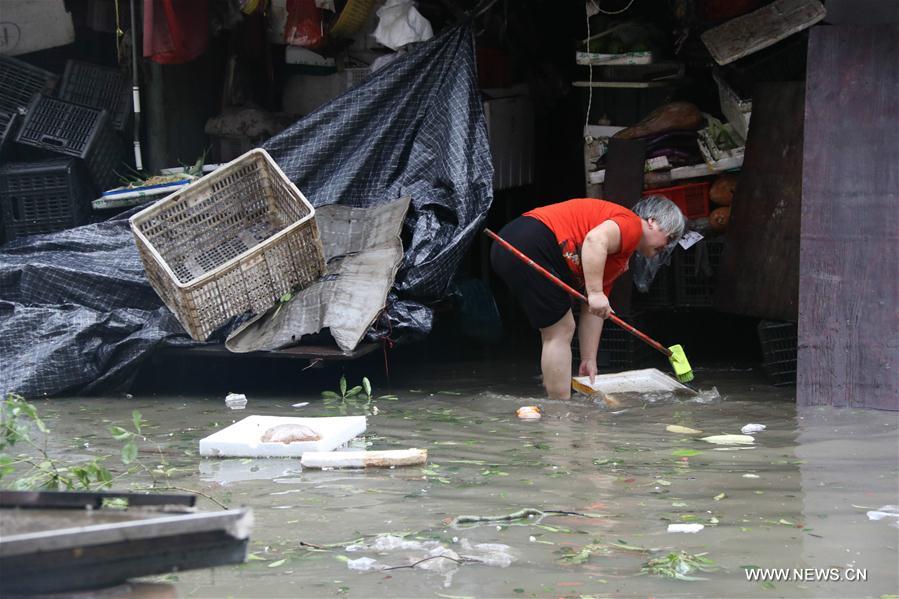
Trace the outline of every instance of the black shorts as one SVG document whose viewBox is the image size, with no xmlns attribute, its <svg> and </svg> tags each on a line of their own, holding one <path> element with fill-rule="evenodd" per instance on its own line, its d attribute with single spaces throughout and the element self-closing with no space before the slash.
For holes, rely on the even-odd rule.
<svg viewBox="0 0 899 599">
<path fill-rule="evenodd" d="M 537 328 L 545 328 L 558 322 L 572 306 L 572 298 L 568 293 L 495 241 L 491 247 L 490 258 L 492 267 L 511 289 L 521 305 L 531 325 Z M 574 287 L 572 276 L 553 232 L 539 220 L 526 216 L 521 216 L 509 223 L 499 232 L 499 236 L 570 286 Z"/>
</svg>

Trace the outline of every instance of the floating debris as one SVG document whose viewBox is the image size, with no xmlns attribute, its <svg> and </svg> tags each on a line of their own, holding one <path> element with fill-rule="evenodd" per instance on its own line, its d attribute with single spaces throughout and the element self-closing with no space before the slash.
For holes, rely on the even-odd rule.
<svg viewBox="0 0 899 599">
<path fill-rule="evenodd" d="M 721 400 L 721 396 L 716 387 L 712 387 L 711 389 L 705 390 L 700 390 L 695 398 L 689 400 L 690 402 L 704 404 L 712 403 Z"/>
<path fill-rule="evenodd" d="M 288 444 L 298 442 L 318 441 L 322 438 L 317 432 L 308 426 L 296 423 L 289 423 L 274 426 L 264 432 L 261 438 L 261 442 L 266 443 L 281 443 Z"/>
<path fill-rule="evenodd" d="M 642 573 L 687 581 L 693 581 L 706 580 L 706 578 L 691 576 L 692 572 L 711 572 L 719 569 L 713 560 L 707 557 L 707 553 L 692 554 L 682 551 L 677 553 L 672 552 L 663 557 L 653 559 L 647 562 L 642 569 Z"/>
<path fill-rule="evenodd" d="M 605 517 L 601 514 L 585 513 L 569 511 L 547 510 L 546 511 L 533 508 L 526 508 L 510 514 L 498 516 L 462 515 L 455 517 L 450 524 L 454 528 L 466 524 L 476 525 L 481 523 L 512 522 L 525 519 L 532 520 L 534 524 L 539 524 L 543 517 L 555 515 L 558 516 L 575 516 L 589 518 L 600 518 Z"/>
<path fill-rule="evenodd" d="M 756 441 L 752 436 L 746 435 L 739 435 L 728 434 L 724 435 L 715 435 L 701 438 L 703 441 L 714 444 L 723 445 L 748 445 L 752 444 Z"/>
<path fill-rule="evenodd" d="M 892 518 L 890 525 L 896 528 L 899 528 L 899 507 L 892 505 L 886 505 L 879 508 L 879 510 L 873 510 L 866 512 L 868 519 L 874 521 L 878 521 L 887 518 Z"/>
<path fill-rule="evenodd" d="M 355 543 L 344 548 L 348 552 L 371 552 L 383 556 L 392 556 L 396 559 L 403 559 L 407 563 L 393 564 L 382 562 L 370 557 L 360 557 L 352 560 L 344 556 L 339 556 L 347 565 L 349 569 L 363 572 L 408 569 L 426 570 L 444 575 L 444 586 L 450 586 L 453 576 L 461 565 L 468 563 L 474 563 L 503 568 L 510 566 L 516 560 L 510 547 L 504 544 L 488 543 L 474 544 L 464 538 L 458 540 L 459 545 L 458 552 L 436 540 L 417 541 L 390 534 L 384 534 L 367 543 Z"/>
<path fill-rule="evenodd" d="M 542 416 L 541 412 L 538 406 L 522 406 L 517 410 L 516 414 L 519 419 L 526 420 L 539 420 Z"/>
<path fill-rule="evenodd" d="M 225 403 L 227 407 L 233 410 L 240 410 L 245 409 L 247 403 L 247 399 L 244 394 L 231 393 L 226 394 Z"/>
<path fill-rule="evenodd" d="M 760 424 L 751 423 L 746 425 L 741 428 L 741 432 L 748 435 L 766 430 L 766 425 Z"/>
<path fill-rule="evenodd" d="M 703 431 L 679 425 L 667 425 L 665 429 L 669 432 L 680 434 L 699 434 Z"/>
<path fill-rule="evenodd" d="M 670 534 L 672 532 L 691 533 L 697 533 L 704 529 L 704 525 L 696 523 L 689 523 L 683 524 L 680 523 L 676 524 L 669 524 L 667 530 Z"/>
</svg>

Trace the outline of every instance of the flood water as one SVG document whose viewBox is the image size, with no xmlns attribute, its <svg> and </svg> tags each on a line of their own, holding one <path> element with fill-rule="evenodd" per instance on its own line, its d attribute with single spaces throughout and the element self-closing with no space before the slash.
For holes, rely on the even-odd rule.
<svg viewBox="0 0 899 599">
<path fill-rule="evenodd" d="M 247 415 L 338 416 L 317 397 L 322 389 L 275 397 L 252 396 L 245 411 L 228 411 L 221 396 L 102 398 L 35 402 L 53 433 L 51 447 L 73 458 L 117 451 L 107 426 L 127 423 L 136 408 L 146 423 L 139 459 L 152 467 L 158 462 L 157 443 L 172 470 L 159 484 L 199 491 L 231 507 L 250 506 L 256 515 L 247 564 L 148 578 L 172 584 L 180 597 L 597 597 L 601 596 L 878 597 L 897 593 L 897 517 L 869 518 L 867 512 L 899 504 L 899 414 L 814 407 L 797 413 L 792 390 L 770 387 L 757 372 L 697 369 L 696 386 L 704 391 L 716 387 L 721 397 L 695 401 L 664 397 L 632 402 L 617 414 L 581 396 L 564 403 L 542 400 L 531 365 L 520 374 L 489 376 L 477 366 L 443 364 L 393 387 L 398 401 L 377 400 L 378 414 L 369 416 L 367 434 L 354 445 L 377 449 L 420 447 L 429 450 L 428 466 L 364 471 L 303 471 L 295 459 L 200 459 L 197 441 Z M 714 571 L 685 573 L 705 580 L 683 581 L 640 572 L 649 561 L 680 552 L 705 555 Z M 836 569 L 867 581 L 747 581 L 746 567 Z M 736 434 L 749 422 L 767 425 L 751 446 L 720 446 L 698 440 L 707 435 Z M 502 516 L 525 509 L 578 513 L 454 525 L 459 515 Z M 535 423 L 517 419 L 516 408 L 539 403 L 545 416 Z M 667 532 L 670 524 L 702 524 L 697 533 Z M 701 435 L 667 432 L 668 424 L 702 430 Z M 146 485 L 150 477 L 138 474 L 123 487 Z M 202 496 L 198 504 L 208 510 L 220 509 Z M 113 456 L 108 466 L 123 469 Z"/>
</svg>

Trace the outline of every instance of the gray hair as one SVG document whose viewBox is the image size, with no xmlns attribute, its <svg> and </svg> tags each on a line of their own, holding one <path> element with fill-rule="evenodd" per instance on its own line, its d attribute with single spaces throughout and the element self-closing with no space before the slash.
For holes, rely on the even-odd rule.
<svg viewBox="0 0 899 599">
<path fill-rule="evenodd" d="M 666 197 L 659 195 L 650 195 L 637 202 L 631 209 L 636 214 L 646 220 L 652 218 L 666 234 L 679 240 L 685 231 L 685 218 L 679 207 Z"/>
</svg>

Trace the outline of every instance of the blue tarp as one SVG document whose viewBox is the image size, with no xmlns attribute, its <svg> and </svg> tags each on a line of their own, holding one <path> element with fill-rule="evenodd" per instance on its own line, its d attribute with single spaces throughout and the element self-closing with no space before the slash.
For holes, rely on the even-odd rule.
<svg viewBox="0 0 899 599">
<path fill-rule="evenodd" d="M 481 225 L 492 200 L 492 166 L 474 66 L 474 39 L 470 27 L 462 24 L 413 49 L 369 77 L 366 81 L 268 141 L 264 146 L 315 206 L 334 203 L 370 207 L 408 194 L 413 200 L 403 231 L 405 254 L 385 315 L 368 335 L 427 334 L 433 316 L 424 303 L 445 296 L 458 264 Z M 140 360 L 158 345 L 193 344 L 147 283 L 126 219 L 122 218 L 62 232 L 16 240 L 0 249 L 0 392 L 16 391 L 29 397 L 97 392 L 128 381 Z M 214 340 L 222 340 L 232 327 L 225 327 Z"/>
</svg>

